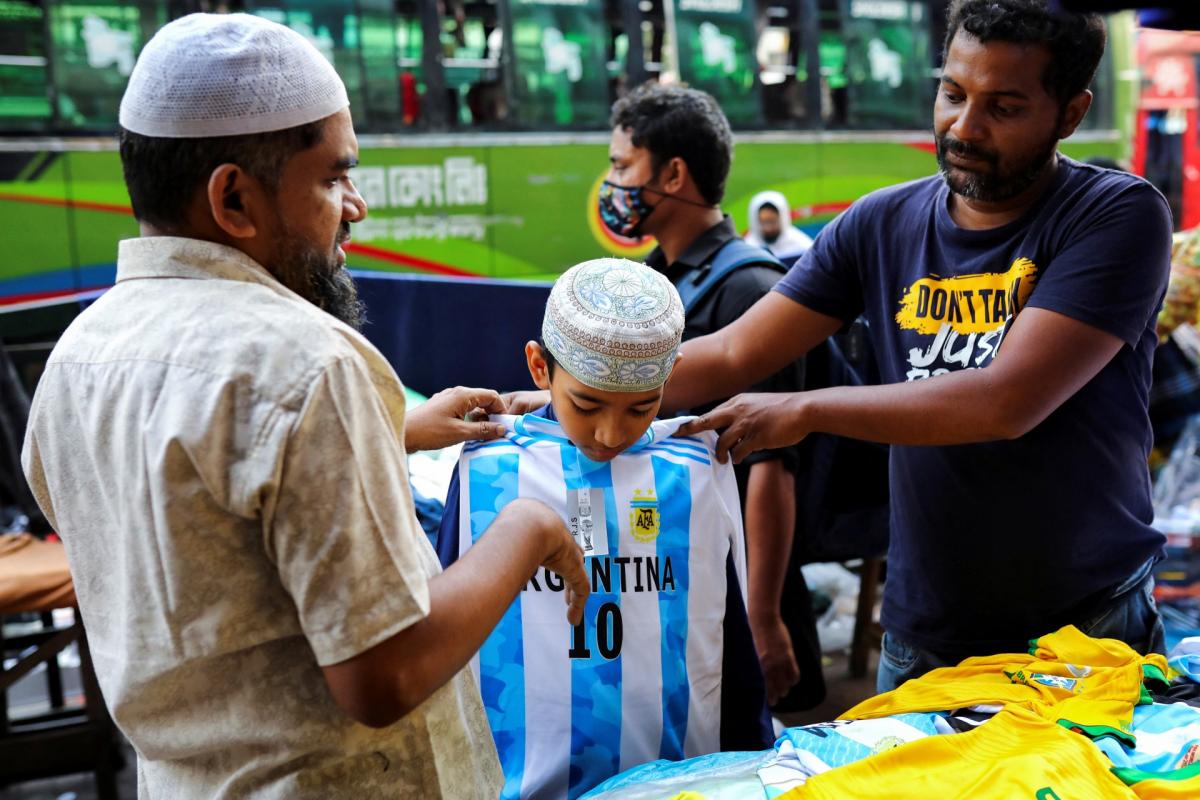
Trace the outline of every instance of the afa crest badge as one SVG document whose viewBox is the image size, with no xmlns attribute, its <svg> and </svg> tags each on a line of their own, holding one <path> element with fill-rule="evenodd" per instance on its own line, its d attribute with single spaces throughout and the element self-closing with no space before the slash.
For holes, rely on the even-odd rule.
<svg viewBox="0 0 1200 800">
<path fill-rule="evenodd" d="M 630 520 L 632 537 L 639 542 L 650 542 L 655 540 L 660 532 L 660 518 L 657 498 L 653 490 L 642 491 L 635 490 L 631 505 Z"/>
</svg>

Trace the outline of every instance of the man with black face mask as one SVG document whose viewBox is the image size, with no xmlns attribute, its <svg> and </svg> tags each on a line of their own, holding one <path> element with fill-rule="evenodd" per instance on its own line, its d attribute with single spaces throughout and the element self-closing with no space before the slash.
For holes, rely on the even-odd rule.
<svg viewBox="0 0 1200 800">
<path fill-rule="evenodd" d="M 783 273 L 782 265 L 766 250 L 748 245 L 739 238 L 731 219 L 719 208 L 732 158 L 732 136 L 727 120 L 712 97 L 698 90 L 647 83 L 615 103 L 611 117 L 610 170 L 599 196 L 600 214 L 608 228 L 625 237 L 653 236 L 659 246 L 647 256 L 646 263 L 667 276 L 679 290 L 686 306 L 684 341 L 725 328 L 771 290 Z M 797 570 L 790 577 L 784 595 L 795 522 L 795 449 L 784 448 L 757 454 L 737 470 L 743 500 L 748 554 L 748 609 L 754 642 L 765 675 L 768 699 L 779 709 L 798 710 L 814 706 L 825 696 L 819 649 L 808 593 Z M 794 392 L 803 387 L 803 363 L 795 362 L 757 386 L 761 391 Z M 701 412 L 713 406 L 705 405 L 693 410 Z M 741 746 L 726 742 L 725 749 Z"/>
<path fill-rule="evenodd" d="M 1072 623 L 1091 636 L 1119 638 L 1141 652 L 1163 649 L 1163 626 L 1152 597 L 1152 571 L 1164 538 L 1154 530 L 1147 459 L 1152 437 L 1147 411 L 1156 322 L 1168 276 L 1172 223 L 1165 199 L 1139 177 L 1082 164 L 1057 153 L 1057 143 L 1075 132 L 1093 101 L 1089 87 L 1104 50 L 1106 33 L 1099 15 L 1058 13 L 1044 0 L 957 0 L 949 9 L 944 64 L 932 117 L 939 175 L 874 192 L 858 201 L 829 226 L 772 294 L 719 334 L 686 344 L 664 403 L 695 404 L 768 375 L 861 314 L 866 317 L 885 386 L 843 387 L 786 396 L 744 395 L 711 413 L 691 429 L 725 428 L 720 444 L 737 459 L 762 447 L 779 447 L 818 431 L 890 444 L 891 536 L 882 618 L 885 633 L 878 682 L 880 692 L 964 657 L 1025 650 L 1029 640 Z"/>
</svg>

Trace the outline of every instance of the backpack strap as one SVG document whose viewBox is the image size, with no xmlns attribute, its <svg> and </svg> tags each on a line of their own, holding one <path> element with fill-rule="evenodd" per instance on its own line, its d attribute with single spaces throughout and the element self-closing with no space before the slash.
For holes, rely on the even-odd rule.
<svg viewBox="0 0 1200 800">
<path fill-rule="evenodd" d="M 762 266 L 775 269 L 783 275 L 788 270 L 775 256 L 765 249 L 752 245 L 740 238 L 734 238 L 722 246 L 710 263 L 698 268 L 690 270 L 675 284 L 681 298 L 686 316 L 729 275 L 736 270 L 746 266 Z"/>
</svg>

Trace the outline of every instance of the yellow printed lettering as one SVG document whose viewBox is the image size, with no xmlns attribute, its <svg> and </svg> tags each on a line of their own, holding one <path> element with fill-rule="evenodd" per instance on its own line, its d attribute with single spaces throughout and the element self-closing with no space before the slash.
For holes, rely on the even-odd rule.
<svg viewBox="0 0 1200 800">
<path fill-rule="evenodd" d="M 1037 266 L 1028 258 L 1017 258 L 1006 273 L 985 273 L 948 278 L 932 277 L 920 279 L 911 285 L 901 300 L 895 319 L 901 329 L 929 335 L 937 334 L 943 325 L 949 325 L 951 331 L 961 336 L 987 333 L 994 330 L 1025 305 L 1037 279 Z"/>
</svg>

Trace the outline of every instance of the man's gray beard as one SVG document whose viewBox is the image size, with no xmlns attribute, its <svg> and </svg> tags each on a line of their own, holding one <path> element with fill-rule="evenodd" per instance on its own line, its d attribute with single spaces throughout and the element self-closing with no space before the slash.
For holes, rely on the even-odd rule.
<svg viewBox="0 0 1200 800">
<path fill-rule="evenodd" d="M 281 252 L 268 269 L 280 282 L 303 298 L 356 330 L 360 330 L 366 321 L 365 306 L 358 297 L 356 285 L 349 273 L 337 260 L 333 253 L 324 254 L 306 242 L 285 226 Z"/>
</svg>

